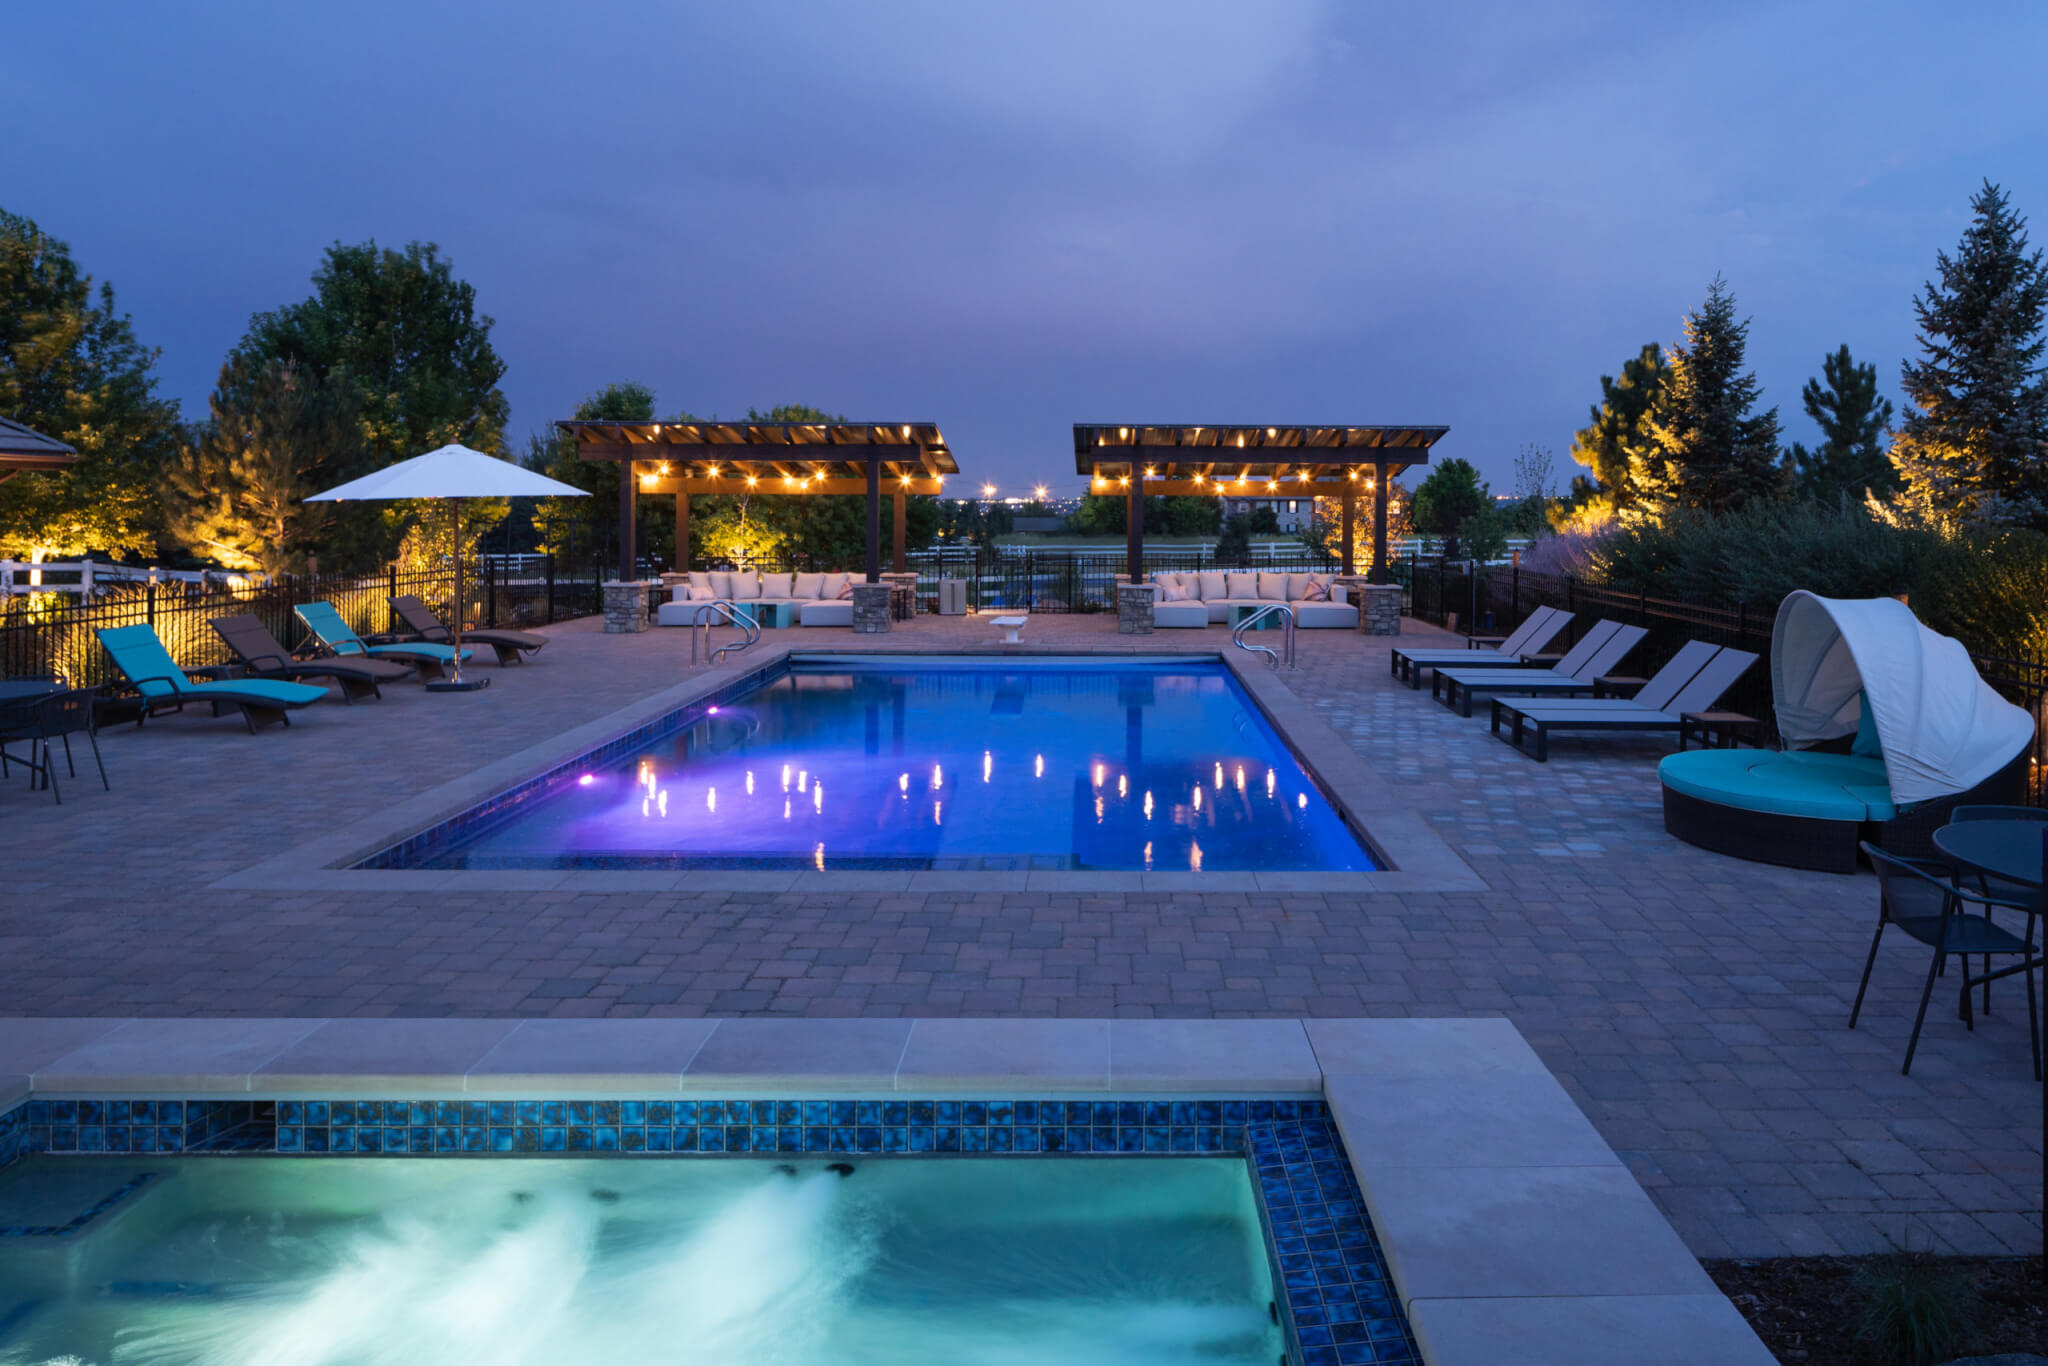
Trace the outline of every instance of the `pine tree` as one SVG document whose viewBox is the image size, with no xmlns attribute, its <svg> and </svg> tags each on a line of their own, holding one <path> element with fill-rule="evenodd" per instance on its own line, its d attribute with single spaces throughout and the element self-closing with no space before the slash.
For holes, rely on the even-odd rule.
<svg viewBox="0 0 2048 1366">
<path fill-rule="evenodd" d="M 1589 426 L 1575 433 L 1570 456 L 1590 470 L 1611 506 L 1623 506 L 1636 501 L 1630 474 L 1632 456 L 1639 452 L 1647 440 L 1645 424 L 1651 403 L 1664 386 L 1669 374 L 1660 346 L 1652 342 L 1643 346 L 1639 355 L 1624 364 L 1620 377 L 1601 376 L 1602 401 L 1591 409 Z"/>
<path fill-rule="evenodd" d="M 1824 358 L 1822 378 L 1808 380 L 1802 391 L 1803 408 L 1822 430 L 1824 442 L 1812 452 L 1796 442 L 1786 455 L 1805 495 L 1828 505 L 1862 498 L 1866 492 L 1887 493 L 1898 487 L 1898 479 L 1882 441 L 1894 412 L 1891 402 L 1879 394 L 1876 366 L 1855 363 L 1846 344 Z"/>
<path fill-rule="evenodd" d="M 1753 374 L 1742 372 L 1749 322 L 1736 319 L 1734 298 L 1717 275 L 1702 308 L 1686 317 L 1686 343 L 1673 347 L 1668 358 L 1670 372 L 1646 419 L 1649 442 L 1631 458 L 1630 478 L 1641 498 L 1657 507 L 1720 511 L 1738 509 L 1754 500 L 1781 497 L 1788 481 L 1778 461 L 1778 421 L 1776 408 L 1751 415 L 1762 388 Z"/>
<path fill-rule="evenodd" d="M 2040 251 L 2029 253 L 2025 224 L 2000 188 L 1987 181 L 1970 202 L 1975 216 L 1954 257 L 1937 253 L 1938 278 L 1915 297 L 1922 357 L 1902 366 L 1903 387 L 1913 407 L 1893 444 L 1892 459 L 1905 486 L 1905 503 L 1921 511 L 2048 527 L 2048 383 L 2042 369 L 2044 310 L 2048 310 L 2048 278 Z"/>
<path fill-rule="evenodd" d="M 230 356 L 210 400 L 211 420 L 165 472 L 163 493 L 166 522 L 171 536 L 196 554 L 230 568 L 278 573 L 302 569 L 305 551 L 326 532 L 331 504 L 304 504 L 305 496 L 337 481 L 334 475 L 354 462 L 360 440 L 358 418 L 345 378 L 329 383 L 292 362 L 255 363 L 242 356 Z"/>
</svg>

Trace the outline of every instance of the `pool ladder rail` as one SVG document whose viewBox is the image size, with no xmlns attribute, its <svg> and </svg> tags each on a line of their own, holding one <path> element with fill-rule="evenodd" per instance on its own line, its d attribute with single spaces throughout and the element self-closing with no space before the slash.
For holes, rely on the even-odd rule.
<svg viewBox="0 0 2048 1366">
<path fill-rule="evenodd" d="M 759 642 L 762 633 L 758 623 L 746 614 L 738 613 L 729 600 L 716 600 L 697 604 L 692 614 L 691 629 L 691 662 L 693 666 L 698 662 L 700 633 L 706 646 L 707 663 L 716 665 L 726 654 L 740 652 Z M 710 648 L 709 632 L 714 622 L 713 613 L 723 617 L 726 623 L 741 628 L 746 634 L 746 639 Z"/>
<path fill-rule="evenodd" d="M 1289 671 L 1296 668 L 1295 640 L 1295 614 L 1291 607 L 1283 603 L 1273 603 L 1261 608 L 1247 617 L 1234 628 L 1231 639 L 1236 648 L 1267 655 L 1269 666 L 1278 669 L 1283 659 Z M 1267 617 L 1277 613 L 1280 617 L 1283 630 L 1282 648 L 1278 652 L 1268 646 L 1248 643 L 1244 638 L 1245 633 Z"/>
</svg>

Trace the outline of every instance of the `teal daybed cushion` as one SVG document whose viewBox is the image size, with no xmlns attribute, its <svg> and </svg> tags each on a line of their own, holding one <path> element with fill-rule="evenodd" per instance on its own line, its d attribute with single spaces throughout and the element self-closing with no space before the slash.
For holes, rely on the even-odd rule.
<svg viewBox="0 0 2048 1366">
<path fill-rule="evenodd" d="M 1659 764 L 1659 777 L 1664 787 L 1695 799 L 1741 810 L 1803 818 L 1852 822 L 1889 820 L 1896 815 L 1883 762 L 1875 758 L 1806 751 L 1777 752 L 1749 749 L 1721 749 L 1682 752 L 1665 757 Z"/>
</svg>

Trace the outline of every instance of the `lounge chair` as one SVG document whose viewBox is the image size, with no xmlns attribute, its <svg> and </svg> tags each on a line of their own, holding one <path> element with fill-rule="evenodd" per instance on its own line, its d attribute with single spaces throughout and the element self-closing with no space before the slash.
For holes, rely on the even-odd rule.
<svg viewBox="0 0 2048 1366">
<path fill-rule="evenodd" d="M 403 661 L 417 668 L 424 680 L 445 677 L 447 667 L 455 662 L 455 651 L 451 646 L 423 642 L 370 644 L 349 627 L 331 603 L 315 602 L 297 606 L 296 613 L 322 647 L 333 654 L 345 657 L 366 657 Z M 460 656 L 464 663 L 470 659 L 472 651 L 465 648 Z"/>
<path fill-rule="evenodd" d="M 1395 676 L 1418 688 L 1422 669 L 1441 666 L 1462 667 L 1518 667 L 1524 663 L 1523 655 L 1538 652 L 1561 632 L 1572 620 L 1574 614 L 1552 607 L 1538 607 L 1512 633 L 1489 646 L 1493 638 L 1475 637 L 1467 647 L 1455 649 L 1437 647 L 1406 649 L 1398 648 L 1391 652 L 1391 669 Z"/>
<path fill-rule="evenodd" d="M 256 615 L 245 614 L 209 620 L 209 625 L 243 664 L 246 677 L 292 680 L 331 679 L 340 687 L 343 699 L 351 705 L 358 696 L 381 697 L 380 684 L 405 680 L 414 674 L 413 666 L 399 661 L 333 655 L 307 660 L 295 659 Z"/>
<path fill-rule="evenodd" d="M 1533 758 L 1547 762 L 1547 742 L 1551 731 L 1623 731 L 1680 733 L 1683 713 L 1707 711 L 1759 658 L 1755 653 L 1725 648 L 1718 650 L 1699 670 L 1667 698 L 1653 693 L 1646 703 L 1641 692 L 1634 699 L 1600 699 L 1502 700 L 1496 704 L 1495 734 L 1500 716 L 1506 715 L 1513 722 L 1509 742 L 1521 748 L 1526 734 L 1534 737 Z M 1661 708 L 1647 703 L 1662 700 Z"/>
<path fill-rule="evenodd" d="M 1611 700 L 1625 700 L 1656 710 L 1664 710 L 1707 663 L 1720 653 L 1722 647 L 1703 642 L 1692 641 L 1686 643 L 1674 657 L 1662 667 L 1628 699 L 1599 699 L 1583 697 L 1558 697 L 1525 704 L 1574 709 L 1589 706 L 1605 710 Z M 1520 704 L 1519 699 L 1503 696 L 1494 698 L 1492 705 L 1492 730 L 1498 734 L 1503 716 Z"/>
<path fill-rule="evenodd" d="M 549 638 L 542 635 L 510 630 L 465 628 L 462 633 L 464 642 L 491 646 L 501 667 L 508 663 L 521 661 L 524 653 L 536 653 L 548 643 Z M 442 644 L 453 643 L 450 631 L 421 598 L 414 595 L 401 595 L 390 599 L 391 606 L 406 628 L 423 641 Z"/>
<path fill-rule="evenodd" d="M 180 669 L 149 624 L 99 629 L 96 634 L 143 704 L 136 724 L 160 710 L 181 710 L 187 702 L 212 702 L 216 716 L 229 706 L 239 710 L 252 735 L 260 726 L 277 723 L 290 726 L 288 712 L 309 705 L 326 697 L 326 689 L 287 681 L 259 679 L 232 679 L 195 681 L 189 675 L 216 671 Z"/>
<path fill-rule="evenodd" d="M 1610 672 L 1647 635 L 1647 629 L 1603 620 L 1596 625 L 1552 668 L 1486 668 L 1470 670 L 1437 666 L 1432 681 L 1432 695 L 1469 718 L 1475 694 L 1481 693 L 1531 695 L 1567 695 L 1591 691 L 1596 680 Z"/>
</svg>

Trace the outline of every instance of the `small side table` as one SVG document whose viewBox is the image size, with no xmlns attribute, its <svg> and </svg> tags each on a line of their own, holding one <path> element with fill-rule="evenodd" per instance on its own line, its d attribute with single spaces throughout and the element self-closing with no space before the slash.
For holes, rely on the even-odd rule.
<svg viewBox="0 0 2048 1366">
<path fill-rule="evenodd" d="M 1227 625 L 1233 632 L 1249 617 L 1275 604 L 1265 601 L 1232 604 L 1227 610 Z M 1280 614 L 1275 613 L 1252 625 L 1251 630 L 1279 629 L 1283 623 Z"/>
<path fill-rule="evenodd" d="M 1561 662 L 1564 657 L 1564 652 L 1522 653 L 1520 660 L 1523 666 L 1533 668 L 1550 668 Z"/>
<path fill-rule="evenodd" d="M 1685 750 L 1690 739 L 1697 736 L 1703 748 L 1715 747 L 1724 748 L 1736 747 L 1745 739 L 1753 745 L 1760 743 L 1761 720 L 1741 713 L 1723 711 L 1681 712 L 1680 749 Z"/>
<path fill-rule="evenodd" d="M 1593 697 L 1598 698 L 1610 697 L 1617 698 L 1633 697 L 1649 680 L 1645 677 L 1626 675 L 1604 675 L 1594 678 Z"/>
</svg>

